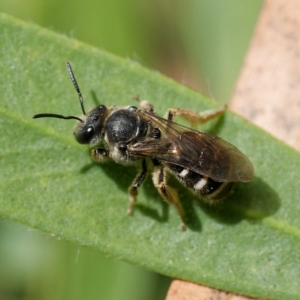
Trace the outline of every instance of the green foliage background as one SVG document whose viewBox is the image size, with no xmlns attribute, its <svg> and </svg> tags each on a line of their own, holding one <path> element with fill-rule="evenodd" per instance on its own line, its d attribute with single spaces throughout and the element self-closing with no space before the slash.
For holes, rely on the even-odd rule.
<svg viewBox="0 0 300 300">
<path fill-rule="evenodd" d="M 67 1 L 8 1 L 0 0 L 0 10 L 21 18 L 38 24 L 104 49 L 130 60 L 138 61 L 142 64 L 173 77 L 182 82 L 188 81 L 206 93 L 223 102 L 228 100 L 248 44 L 261 2 L 257 1 L 228 1 L 220 3 L 219 1 L 175 1 L 171 2 L 151 1 L 83 1 L 79 2 Z M 109 259 L 96 252 L 61 241 L 54 237 L 37 232 L 3 219 L 0 231 L 1 244 L 0 295 L 4 299 L 100 299 L 163 299 L 170 281 L 168 278 L 121 262 Z M 97 81 L 97 73 L 90 74 L 83 64 L 76 67 L 76 74 L 82 85 L 92 89 L 93 81 Z M 147 92 L 137 85 L 137 90 L 124 91 L 124 98 L 115 100 L 115 104 L 126 103 L 129 96 L 137 92 L 142 96 L 154 98 L 164 95 L 158 91 Z M 76 109 L 76 103 L 43 103 L 44 111 L 68 112 L 68 108 L 72 106 L 72 114 Z M 299 235 L 293 226 L 288 227 L 271 218 L 269 226 L 282 228 L 290 234 L 290 239 Z M 58 90 L 50 90 L 53 96 L 71 99 L 64 96 L 68 80 L 66 73 L 65 80 L 56 85 L 61 85 Z M 68 133 L 71 124 L 55 124 L 61 122 L 53 122 L 64 136 Z M 59 72 L 58 79 L 64 66 L 49 67 L 49 74 Z M 78 165 L 68 162 L 65 156 L 63 166 L 74 168 Z M 97 176 L 100 168 L 92 169 L 87 176 Z M 172 216 L 170 226 L 176 226 L 177 218 Z M 112 182 L 114 178 L 108 170 L 104 170 Z M 78 148 L 84 160 L 89 156 Z M 121 207 L 126 208 L 126 202 L 120 199 Z M 41 131 L 41 136 L 54 133 Z M 144 216 L 140 216 L 145 222 L 150 221 Z M 196 83 L 188 79 L 197 77 Z M 96 96 L 102 98 L 98 88 Z M 152 195 L 150 187 L 145 190 Z M 67 60 L 62 52 L 62 61 Z M 218 226 L 212 217 L 213 226 Z M 164 102 L 160 111 L 168 104 Z M 74 142 L 70 133 L 70 144 Z M 131 177 L 135 172 L 128 171 Z M 50 123 L 48 119 L 41 124 Z M 181 99 L 182 106 L 187 106 Z M 53 159 L 53 165 L 58 161 Z M 101 91 L 105 94 L 105 88 Z M 45 136 L 45 142 L 49 137 Z"/>
</svg>

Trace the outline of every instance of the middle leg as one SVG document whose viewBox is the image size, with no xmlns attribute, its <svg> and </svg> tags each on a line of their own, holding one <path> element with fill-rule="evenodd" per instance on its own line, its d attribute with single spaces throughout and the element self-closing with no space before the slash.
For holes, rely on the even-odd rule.
<svg viewBox="0 0 300 300">
<path fill-rule="evenodd" d="M 132 215 L 133 213 L 134 206 L 137 201 L 138 189 L 144 181 L 146 179 L 147 173 L 147 166 L 145 158 L 142 163 L 142 172 L 137 175 L 132 184 L 129 188 L 128 190 L 130 203 L 127 213 L 128 215 Z"/>
<path fill-rule="evenodd" d="M 176 190 L 172 189 L 171 187 L 167 186 L 166 179 L 166 172 L 163 165 L 158 165 L 160 166 L 156 166 L 153 172 L 153 182 L 159 193 L 166 202 L 170 204 L 174 205 L 180 217 L 181 221 L 180 229 L 183 231 L 185 230 L 185 224 L 184 220 L 185 218 L 185 214 L 177 193 Z"/>
</svg>

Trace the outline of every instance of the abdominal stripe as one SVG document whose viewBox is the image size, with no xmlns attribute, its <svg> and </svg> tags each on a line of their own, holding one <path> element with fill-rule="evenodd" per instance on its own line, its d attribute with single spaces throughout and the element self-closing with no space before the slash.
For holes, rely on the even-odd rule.
<svg viewBox="0 0 300 300">
<path fill-rule="evenodd" d="M 220 187 L 224 184 L 221 182 L 214 181 L 214 180 L 208 177 L 188 169 L 181 166 L 170 163 L 166 163 L 171 172 L 184 184 L 190 188 L 195 192 L 198 194 L 205 196 L 205 195 L 210 196 L 208 195 L 213 194 L 218 190 L 222 191 L 222 187 Z"/>
<path fill-rule="evenodd" d="M 188 176 L 189 170 L 187 169 L 183 169 L 178 175 L 178 176 L 184 178 L 187 174 Z"/>
</svg>

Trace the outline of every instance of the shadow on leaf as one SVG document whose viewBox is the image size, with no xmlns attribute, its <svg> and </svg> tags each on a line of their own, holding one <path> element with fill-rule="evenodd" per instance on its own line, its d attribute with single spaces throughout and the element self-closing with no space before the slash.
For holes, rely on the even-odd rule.
<svg viewBox="0 0 300 300">
<path fill-rule="evenodd" d="M 140 213 L 161 223 L 167 222 L 169 218 L 169 210 L 170 205 L 163 200 L 153 185 L 150 172 L 149 170 L 149 175 L 139 190 L 145 193 L 147 200 L 151 200 L 147 205 L 138 201 L 135 206 L 135 211 L 139 211 Z M 130 185 L 140 169 L 134 165 L 125 166 L 111 161 L 109 161 L 102 164 L 92 162 L 89 164 L 81 168 L 80 173 L 84 174 L 94 167 L 100 167 L 111 180 L 113 180 L 122 192 L 127 192 Z M 185 212 L 186 212 L 186 225 L 190 230 L 199 231 L 201 230 L 201 224 L 194 208 L 193 201 L 181 201 Z M 168 182 L 170 186 L 175 187 L 178 192 L 180 199 L 192 199 L 197 198 L 191 192 L 186 189 L 174 178 L 170 177 Z M 162 209 L 153 208 L 153 202 L 160 205 Z M 180 219 L 178 215 L 178 226 L 180 223 Z M 171 209 L 176 209 L 172 207 Z"/>
<path fill-rule="evenodd" d="M 278 196 L 262 179 L 256 177 L 249 183 L 236 183 L 233 189 L 233 193 L 228 196 L 223 202 L 216 206 L 200 205 L 206 213 L 215 219 L 222 223 L 229 224 L 235 224 L 243 220 L 248 220 L 257 221 L 272 215 L 276 213 L 280 206 L 280 200 Z"/>
</svg>

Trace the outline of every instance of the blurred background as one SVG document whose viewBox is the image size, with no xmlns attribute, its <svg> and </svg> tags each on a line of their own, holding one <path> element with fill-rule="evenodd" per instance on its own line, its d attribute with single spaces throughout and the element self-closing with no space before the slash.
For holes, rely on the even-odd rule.
<svg viewBox="0 0 300 300">
<path fill-rule="evenodd" d="M 131 60 L 137 61 L 148 68 L 166 75 L 218 101 L 225 103 L 229 101 L 245 55 L 260 10 L 263 4 L 261 0 L 228 0 L 224 1 L 212 0 L 126 0 L 87 0 L 83 1 L 59 0 L 0 0 L 0 11 L 39 25 L 90 44 Z M 102 254 L 66 242 L 4 219 L 0 219 L 0 299 L 46 299 L 137 299 L 148 300 L 165 298 L 171 279 L 167 277 L 106 257 Z"/>
</svg>

